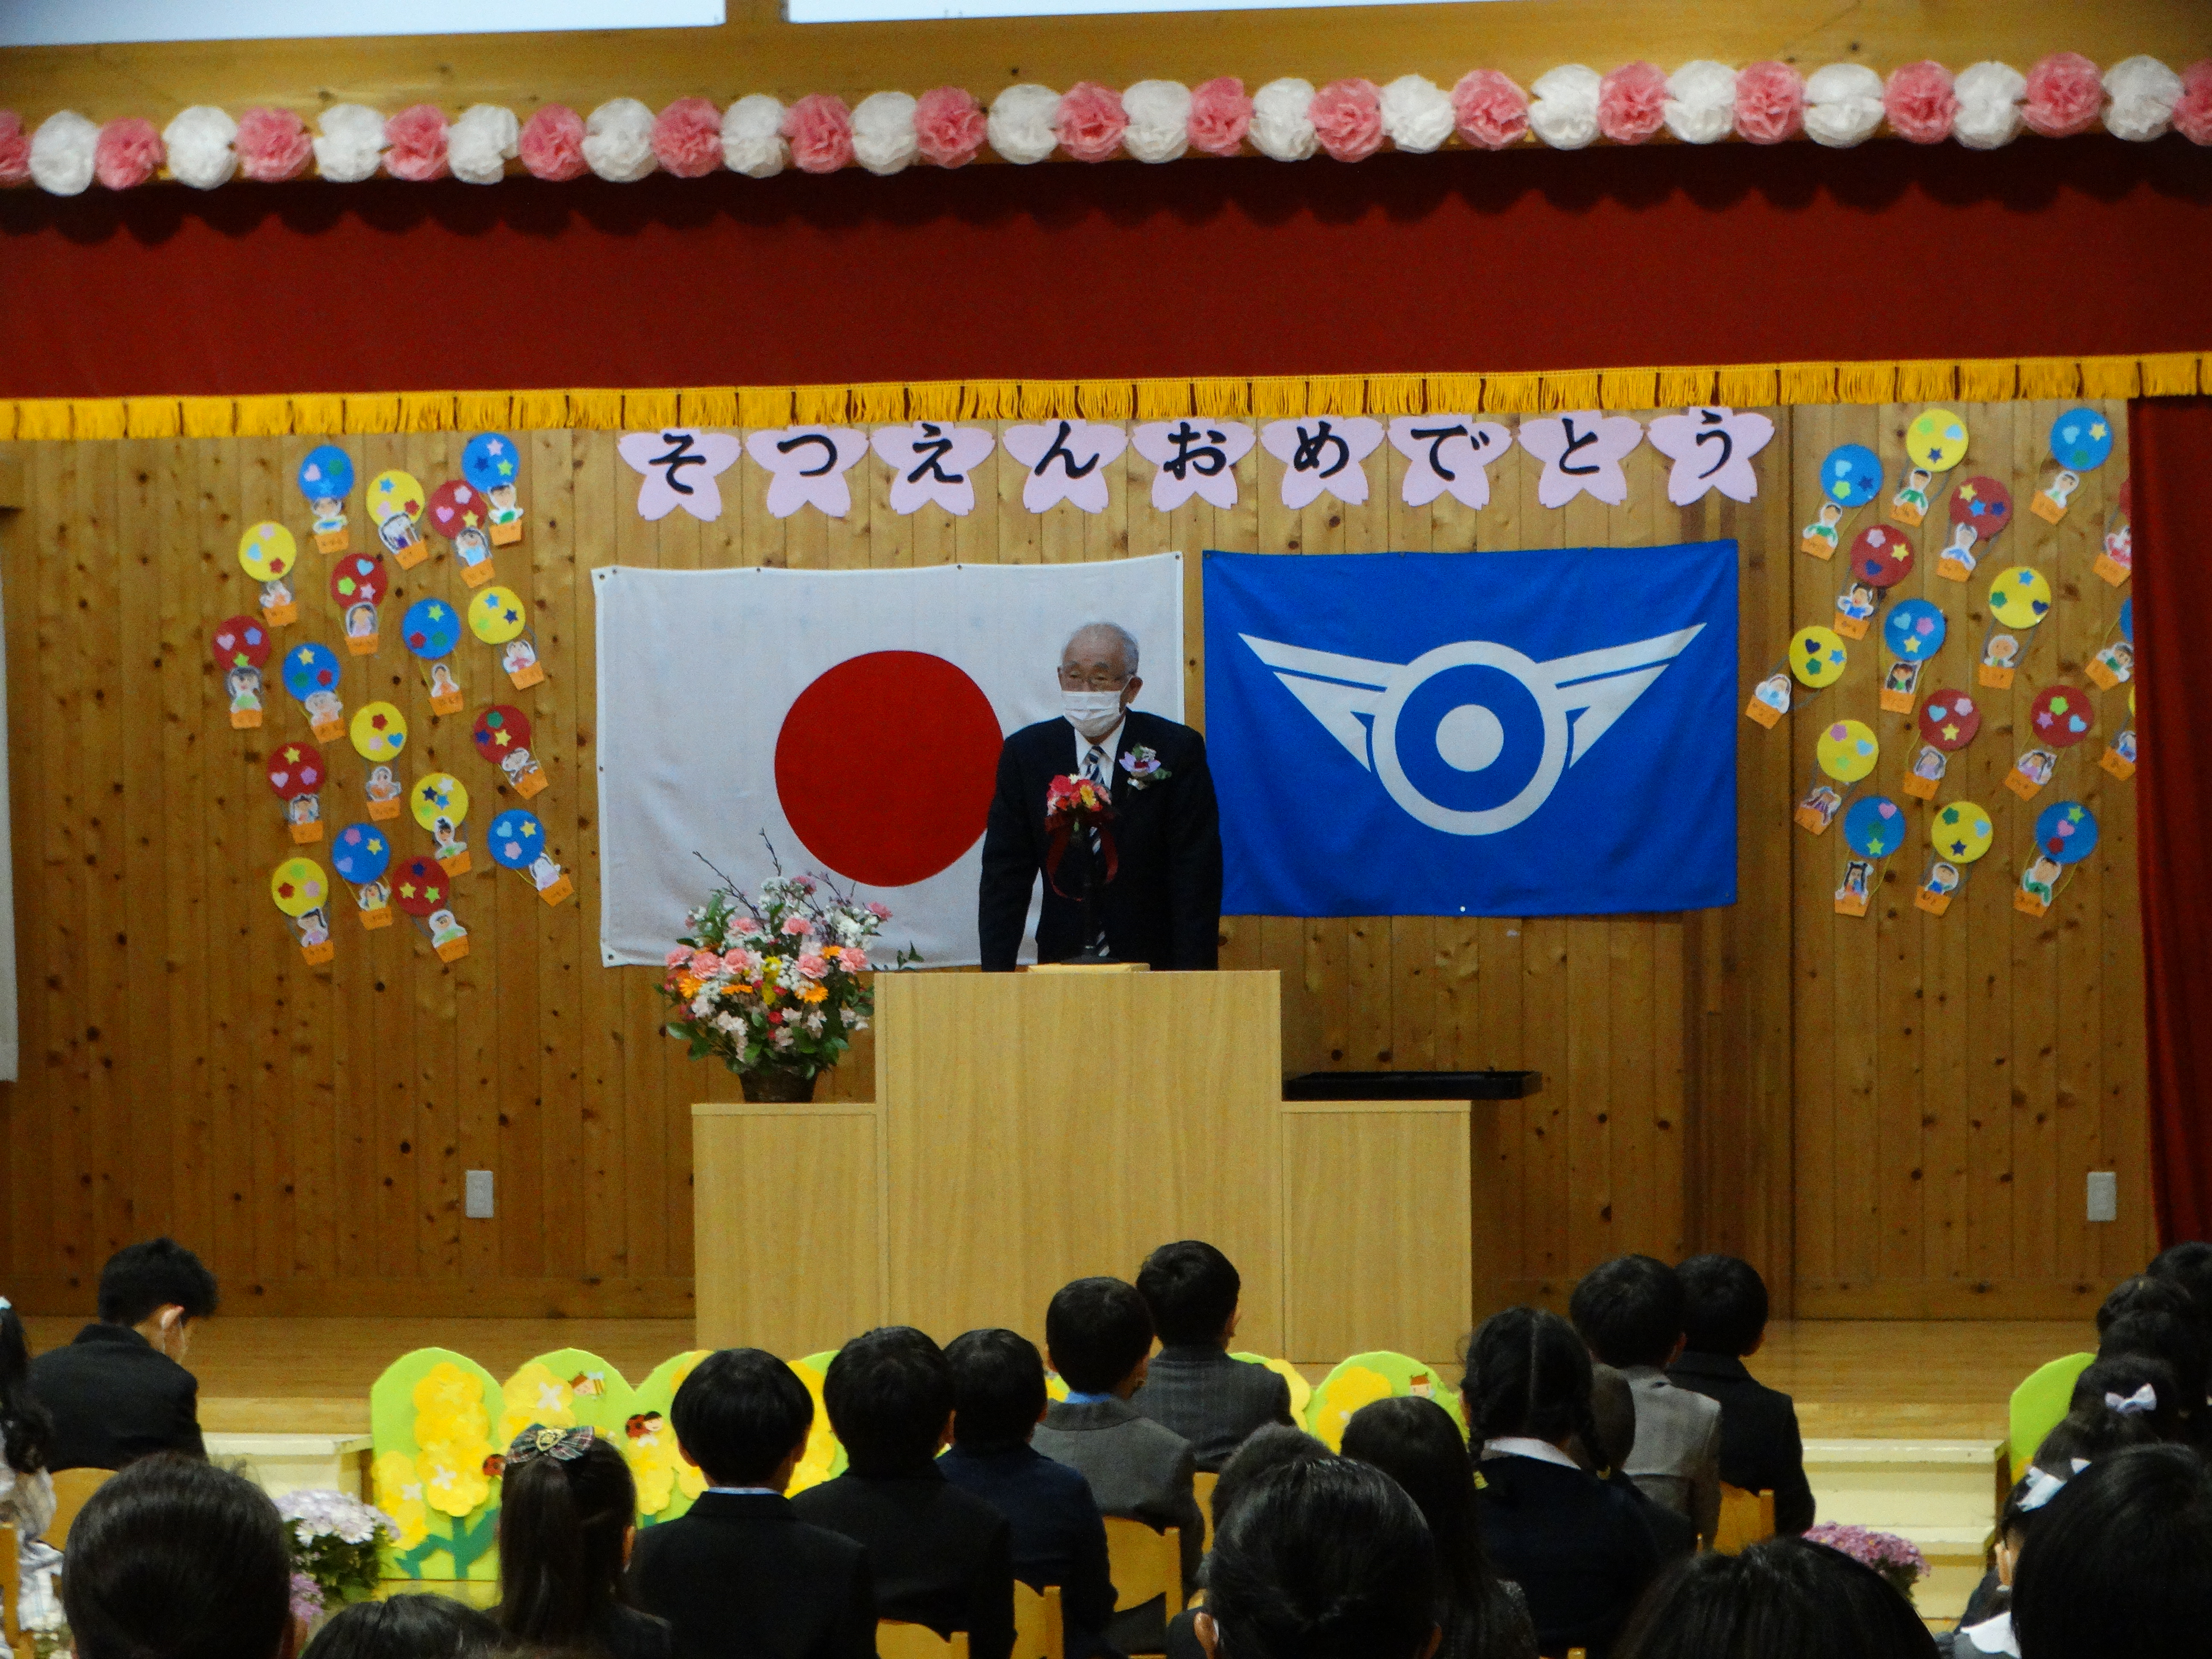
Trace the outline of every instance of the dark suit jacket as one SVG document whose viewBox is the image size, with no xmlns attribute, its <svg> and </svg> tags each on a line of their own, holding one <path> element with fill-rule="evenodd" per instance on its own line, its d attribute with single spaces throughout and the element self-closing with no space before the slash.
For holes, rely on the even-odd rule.
<svg viewBox="0 0 2212 1659">
<path fill-rule="evenodd" d="M 1118 960 L 1146 962 L 1156 969 L 1212 969 L 1217 966 L 1223 875 L 1217 804 L 1200 735 L 1188 727 L 1133 708 L 1125 715 L 1111 768 L 1118 874 L 1102 889 L 1101 916 L 1109 945 Z M 1013 970 L 1031 894 L 1044 869 L 1050 840 L 1045 828 L 1045 797 L 1052 777 L 1076 773 L 1088 744 L 1065 720 L 1053 720 L 1018 730 L 1004 742 L 982 853 L 979 907 L 981 966 L 988 970 Z M 1072 837 L 1056 876 L 1060 892 L 1046 880 L 1037 939 L 1040 961 L 1064 961 L 1082 949 L 1081 898 L 1090 854 L 1085 838 Z M 1118 759 L 1140 745 L 1154 751 L 1166 775 L 1139 788 Z"/>
<path fill-rule="evenodd" d="M 678 1659 L 873 1659 L 877 1609 L 866 1553 L 852 1538 L 799 1521 L 789 1499 L 769 1494 L 707 1492 L 681 1518 L 640 1530 L 629 1571 L 630 1591 L 640 1606 L 672 1623 Z"/>
<path fill-rule="evenodd" d="M 204 1458 L 204 1445 L 197 1419 L 197 1382 L 192 1375 L 128 1327 L 94 1322 L 84 1328 L 70 1345 L 39 1355 L 30 1364 L 29 1386 L 52 1417 L 55 1430 L 50 1465 L 55 1471 L 77 1468 L 115 1469 L 147 1455 L 170 1450 Z"/>
<path fill-rule="evenodd" d="M 1103 1637 L 1115 1605 L 1102 1514 L 1082 1474 L 1025 1444 L 980 1453 L 957 1443 L 937 1464 L 950 1482 L 991 1504 L 1011 1522 L 1013 1576 L 1033 1589 L 1060 1586 L 1066 1654 L 1078 1656 L 1109 1653 Z"/>
<path fill-rule="evenodd" d="M 1082 1472 L 1103 1515 L 1135 1519 L 1161 1531 L 1170 1526 L 1179 1528 L 1183 1600 L 1195 1589 L 1203 1546 L 1203 1518 L 1194 1492 L 1194 1454 L 1188 1442 L 1142 1415 L 1128 1401 L 1109 1400 L 1091 1403 L 1052 1402 L 1031 1443 L 1036 1450 Z M 1155 1599 L 1117 1613 L 1109 1630 L 1111 1644 L 1125 1652 L 1160 1652 L 1165 1622 L 1176 1610 Z"/>
<path fill-rule="evenodd" d="M 1658 1570 L 1659 1554 L 1635 1500 L 1584 1472 L 1524 1456 L 1485 1458 L 1479 1465 L 1478 1511 L 1491 1561 L 1498 1576 L 1518 1583 L 1525 1595 L 1541 1655 L 1559 1656 L 1573 1647 L 1585 1648 L 1592 1659 L 1603 1659 L 1644 1588 Z"/>
<path fill-rule="evenodd" d="M 1803 1465 L 1802 1438 L 1791 1397 L 1757 1382 L 1739 1358 L 1686 1350 L 1667 1372 L 1670 1382 L 1714 1399 L 1722 1406 L 1720 1471 L 1723 1482 L 1750 1491 L 1771 1491 L 1775 1495 L 1776 1526 L 1781 1534 L 1802 1533 L 1814 1524 L 1816 1508 Z"/>
<path fill-rule="evenodd" d="M 610 1659 L 673 1659 L 675 1652 L 671 1628 L 665 1620 L 629 1607 L 617 1605 L 612 1607 L 597 1633 Z"/>
<path fill-rule="evenodd" d="M 1292 1425 L 1287 1381 L 1264 1366 L 1234 1359 L 1217 1346 L 1166 1346 L 1151 1361 L 1146 1382 L 1129 1401 L 1140 1413 L 1191 1443 L 1200 1471 L 1218 1472 L 1253 1431 L 1271 1425 Z"/>
<path fill-rule="evenodd" d="M 959 1629 L 969 1632 L 971 1659 L 1008 1659 L 1013 1641 L 1010 1522 L 987 1502 L 951 1485 L 933 1464 L 898 1476 L 848 1474 L 802 1492 L 790 1501 L 798 1519 L 843 1534 L 864 1547 L 872 1577 L 878 1618 L 923 1623 L 944 1636 Z"/>
</svg>

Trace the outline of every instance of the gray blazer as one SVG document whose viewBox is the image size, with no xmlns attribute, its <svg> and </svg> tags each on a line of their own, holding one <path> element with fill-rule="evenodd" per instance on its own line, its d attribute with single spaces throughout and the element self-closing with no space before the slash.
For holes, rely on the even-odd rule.
<svg viewBox="0 0 2212 1659">
<path fill-rule="evenodd" d="M 1194 1591 L 1203 1540 L 1203 1520 L 1194 1493 L 1194 1453 L 1189 1443 L 1118 1399 L 1090 1403 L 1053 1402 L 1031 1441 L 1034 1449 L 1083 1473 L 1103 1515 L 1135 1519 L 1158 1529 L 1180 1528 L 1183 1601 Z M 1161 1651 L 1165 1621 L 1181 1608 L 1161 1607 L 1156 1600 L 1139 1609 L 1121 1608 L 1109 1629 L 1108 1641 L 1121 1652 Z"/>
<path fill-rule="evenodd" d="M 1720 1506 L 1719 1460 L 1721 1406 L 1707 1396 L 1669 1383 L 1662 1371 L 1650 1366 L 1622 1367 L 1636 1406 L 1636 1433 L 1633 1449 L 1624 1468 L 1639 1488 L 1655 1501 L 1689 1518 L 1708 1542 L 1716 1534 Z"/>
<path fill-rule="evenodd" d="M 1286 1380 L 1264 1366 L 1234 1359 L 1218 1347 L 1167 1346 L 1151 1360 L 1146 1380 L 1129 1401 L 1138 1412 L 1191 1443 L 1200 1471 L 1218 1472 L 1251 1432 L 1267 1425 L 1291 1425 L 1290 1390 Z"/>
</svg>

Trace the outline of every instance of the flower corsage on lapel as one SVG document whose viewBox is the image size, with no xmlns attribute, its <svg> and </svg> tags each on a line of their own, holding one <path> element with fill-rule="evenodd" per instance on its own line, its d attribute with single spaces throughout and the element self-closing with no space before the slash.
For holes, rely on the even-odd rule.
<svg viewBox="0 0 2212 1659">
<path fill-rule="evenodd" d="M 1150 746 L 1135 745 L 1120 757 L 1118 763 L 1129 775 L 1129 787 L 1133 790 L 1142 790 L 1157 782 L 1164 782 L 1172 777 L 1172 771 L 1163 765 L 1156 753 Z"/>
</svg>

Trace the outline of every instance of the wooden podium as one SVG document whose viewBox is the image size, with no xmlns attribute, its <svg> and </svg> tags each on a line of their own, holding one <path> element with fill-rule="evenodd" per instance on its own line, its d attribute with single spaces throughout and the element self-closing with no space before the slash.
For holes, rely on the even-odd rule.
<svg viewBox="0 0 2212 1659">
<path fill-rule="evenodd" d="M 1267 973 L 882 974 L 878 980 L 876 1099 L 872 1103 L 705 1103 L 694 1106 L 697 1340 L 702 1346 L 755 1346 L 793 1358 L 835 1347 L 856 1332 L 885 1323 L 915 1324 L 943 1341 L 976 1326 L 1009 1326 L 1042 1345 L 1045 1305 L 1062 1283 L 1091 1273 L 1131 1278 L 1151 1248 L 1177 1237 L 1208 1238 L 1236 1261 L 1244 1281 L 1239 1347 L 1315 1364 L 1376 1346 L 1447 1361 L 1472 1319 L 1469 1102 L 1283 1102 L 1279 976 Z"/>
</svg>

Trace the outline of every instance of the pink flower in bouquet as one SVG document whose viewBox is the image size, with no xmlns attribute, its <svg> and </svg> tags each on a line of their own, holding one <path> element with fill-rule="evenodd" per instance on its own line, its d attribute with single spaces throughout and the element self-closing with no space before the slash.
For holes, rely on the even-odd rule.
<svg viewBox="0 0 2212 1659">
<path fill-rule="evenodd" d="M 696 977 L 705 978 L 721 970 L 722 960 L 711 951 L 699 950 L 691 956 L 689 964 L 690 972 Z"/>
<path fill-rule="evenodd" d="M 722 959 L 725 968 L 731 973 L 742 975 L 751 974 L 758 967 L 759 958 L 753 951 L 742 948 L 733 948 L 724 952 Z"/>
<path fill-rule="evenodd" d="M 1510 77 L 1497 70 L 1476 70 L 1467 73 L 1453 88 L 1451 97 L 1458 132 L 1470 143 L 1497 150 L 1522 141 L 1527 136 L 1528 101 L 1525 94 Z"/>
<path fill-rule="evenodd" d="M 865 907 L 869 915 L 879 921 L 886 921 L 890 919 L 892 913 L 889 908 L 878 902 L 870 902 Z"/>
<path fill-rule="evenodd" d="M 2063 52 L 2049 54 L 2034 64 L 2027 76 L 2021 112 L 2024 122 L 2032 130 L 2045 137 L 2068 137 L 2086 131 L 2095 124 L 2103 106 L 2104 92 L 2097 65 L 2079 53 Z"/>
<path fill-rule="evenodd" d="M 729 931 L 738 938 L 750 938 L 759 935 L 763 931 L 758 922 L 750 916 L 738 918 Z"/>
<path fill-rule="evenodd" d="M 1364 160 L 1379 149 L 1383 138 L 1379 89 L 1370 81 L 1355 76 L 1332 82 L 1315 94 L 1308 112 L 1320 144 L 1332 158 L 1346 162 Z"/>
<path fill-rule="evenodd" d="M 1062 148 L 1074 160 L 1094 162 L 1109 160 L 1119 148 L 1128 124 L 1119 92 L 1095 82 L 1082 80 L 1062 96 L 1053 119 L 1054 129 Z"/>
<path fill-rule="evenodd" d="M 845 970 L 850 973 L 866 972 L 870 965 L 865 951 L 856 947 L 848 946 L 842 949 L 840 957 Z"/>
<path fill-rule="evenodd" d="M 802 874 L 792 878 L 792 885 L 803 893 L 811 894 L 817 890 L 817 884 L 814 878 Z"/>
<path fill-rule="evenodd" d="M 665 966 L 672 969 L 683 966 L 690 962 L 693 953 L 690 947 L 679 945 L 671 950 L 665 959 Z"/>
<path fill-rule="evenodd" d="M 919 152 L 933 164 L 956 168 L 972 160 L 980 150 L 987 136 L 988 117 L 973 94 L 963 88 L 946 86 L 924 93 L 917 101 L 914 117 Z"/>
<path fill-rule="evenodd" d="M 1239 152 L 1253 119 L 1254 104 L 1239 77 L 1225 76 L 1208 80 L 1194 88 L 1188 131 L 1192 147 L 1212 155 L 1234 155 Z"/>
<path fill-rule="evenodd" d="M 798 957 L 796 965 L 802 976 L 811 981 L 818 981 L 827 974 L 830 965 L 828 960 L 823 954 L 813 952 L 804 952 Z"/>
<path fill-rule="evenodd" d="M 794 937 L 810 937 L 813 932 L 813 925 L 808 918 L 799 915 L 793 915 L 787 918 L 781 927 L 782 933 Z"/>
<path fill-rule="evenodd" d="M 1600 131 L 1616 143 L 1639 144 L 1655 135 L 1663 124 L 1667 90 L 1665 76 L 1649 62 L 1638 61 L 1619 67 L 1601 78 L 1597 116 Z"/>
</svg>

